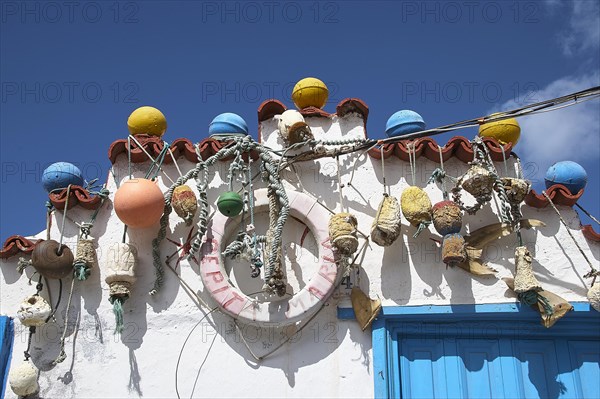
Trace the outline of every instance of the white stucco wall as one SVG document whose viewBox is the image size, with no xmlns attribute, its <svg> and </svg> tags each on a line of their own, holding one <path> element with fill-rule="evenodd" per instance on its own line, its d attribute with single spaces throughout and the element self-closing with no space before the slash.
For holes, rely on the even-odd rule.
<svg viewBox="0 0 600 399">
<path fill-rule="evenodd" d="M 154 280 L 150 243 L 156 235 L 158 226 L 144 230 L 128 230 L 129 241 L 139 250 L 139 278 L 125 307 L 125 330 L 121 336 L 113 334 L 114 320 L 103 269 L 108 245 L 121 241 L 123 226 L 112 209 L 112 203 L 106 202 L 91 233 L 97 238 L 99 266 L 87 281 L 76 282 L 66 343 L 67 359 L 53 368 L 50 363 L 58 354 L 66 301 L 70 280 L 65 282 L 62 304 L 55 321 L 39 329 L 33 340 L 32 359 L 40 369 L 40 397 L 175 397 L 175 371 L 182 345 L 191 334 L 179 363 L 178 388 L 181 397 L 373 397 L 372 352 L 370 331 L 362 332 L 355 321 L 341 321 L 336 318 L 336 305 L 349 306 L 349 289 L 341 286 L 318 315 L 293 339 L 268 358 L 257 363 L 243 343 L 231 317 L 215 311 L 191 331 L 206 313 L 184 289 L 171 271 L 166 269 L 165 285 L 159 295 L 148 296 Z M 508 236 L 486 249 L 486 258 L 498 272 L 498 278 L 475 277 L 460 269 L 447 269 L 441 261 L 440 250 L 430 238 L 439 238 L 432 227 L 415 239 L 411 237 L 416 229 L 403 220 L 403 233 L 393 246 L 384 249 L 372 243 L 362 264 L 360 287 L 372 297 L 379 296 L 385 306 L 461 304 L 516 302 L 499 278 L 513 274 L 514 238 Z M 589 269 L 552 209 L 536 209 L 523 205 L 523 217 L 543 220 L 547 227 L 523 232 L 524 241 L 532 251 L 536 275 L 543 286 L 570 301 L 586 301 L 583 276 Z M 358 160 L 352 188 L 344 188 L 346 206 L 358 217 L 360 231 L 368 234 L 382 194 L 381 162 L 365 156 Z M 287 190 L 305 190 L 329 208 L 339 211 L 336 160 L 322 159 L 296 165 L 298 175 L 286 170 Z M 297 248 L 299 223 L 291 220 L 283 242 L 288 265 L 293 257 L 302 268 L 287 266 L 290 284 L 296 290 L 308 281 L 317 268 L 314 240 L 306 240 L 304 249 Z M 15 271 L 18 256 L 2 262 L 0 314 L 14 316 L 22 299 L 36 290 Z M 359 116 L 349 115 L 342 118 L 306 118 L 317 138 L 364 137 L 363 121 Z M 293 330 L 280 328 L 262 329 L 249 325 L 239 325 L 252 350 L 259 356 L 277 346 Z M 385 161 L 386 179 L 393 195 L 400 196 L 402 190 L 412 184 L 409 164 L 394 157 Z M 600 258 L 600 246 L 587 242 L 580 231 L 580 222 L 574 210 L 560 207 L 576 238 L 591 260 L 597 264 Z M 197 264 L 183 261 L 179 267 L 181 278 L 210 305 L 214 304 L 203 289 Z M 474 216 L 464 215 L 464 233 L 498 221 L 496 205 L 492 202 Z M 213 212 L 217 197 L 225 188 L 227 165 L 220 162 L 212 176 L 208 198 Z M 27 343 L 27 329 L 15 321 L 16 333 L 12 364 L 20 363 Z M 190 231 L 173 212 L 167 236 L 176 241 L 184 241 Z M 417 163 L 417 185 L 423 187 L 437 165 L 421 156 Z M 263 142 L 275 148 L 280 146 L 275 121 L 262 123 Z M 261 285 L 260 281 L 242 282 L 245 264 L 235 263 L 234 279 L 248 293 Z M 347 182 L 358 153 L 341 157 L 343 183 Z M 469 167 L 455 158 L 444 164 L 449 175 L 459 176 Z M 74 252 L 78 227 L 68 221 L 65 231 L 66 241 Z M 67 213 L 73 221 L 88 220 L 92 212 L 76 207 Z M 119 180 L 126 178 L 126 156 L 121 154 L 114 169 Z M 434 184 L 425 188 L 434 203 L 442 200 L 442 192 Z M 50 237 L 58 239 L 62 213 L 55 213 Z M 163 257 L 172 253 L 176 247 L 165 240 L 161 247 Z M 144 176 L 147 164 L 135 164 L 135 176 Z M 184 172 L 194 166 L 182 157 L 177 161 Z M 165 172 L 174 179 L 177 175 L 176 167 L 164 166 Z M 52 301 L 56 300 L 58 283 L 51 280 Z M 265 225 L 266 216 L 262 213 L 257 220 L 258 229 Z M 116 189 L 112 176 L 108 185 L 112 198 Z M 170 184 L 160 175 L 161 187 L 165 192 Z M 8 388 L 5 396 L 12 398 L 13 394 Z"/>
</svg>

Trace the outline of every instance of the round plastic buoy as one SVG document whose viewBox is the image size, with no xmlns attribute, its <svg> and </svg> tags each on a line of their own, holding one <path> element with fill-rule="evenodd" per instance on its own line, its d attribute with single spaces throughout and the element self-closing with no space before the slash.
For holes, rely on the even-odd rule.
<svg viewBox="0 0 600 399">
<path fill-rule="evenodd" d="M 329 92 L 327 86 L 321 80 L 312 77 L 308 77 L 297 82 L 293 89 L 292 98 L 294 103 L 298 109 L 303 109 L 309 107 L 323 108 L 327 101 Z"/>
<path fill-rule="evenodd" d="M 164 114 L 159 110 L 150 106 L 143 106 L 133 111 L 130 115 L 127 122 L 128 128 L 132 135 L 145 134 L 161 137 L 166 132 L 167 124 Z"/>
<path fill-rule="evenodd" d="M 520 137 L 521 129 L 519 124 L 516 119 L 512 118 L 503 120 L 486 123 L 479 126 L 479 137 L 489 137 L 494 138 L 501 144 L 511 143 L 516 145 Z"/>
<path fill-rule="evenodd" d="M 243 134 L 248 135 L 249 133 L 248 127 L 246 121 L 240 116 L 234 113 L 226 112 L 216 116 L 209 125 L 209 135 L 218 134 Z"/>
<path fill-rule="evenodd" d="M 422 116 L 411 110 L 402 110 L 393 114 L 388 120 L 386 124 L 386 134 L 388 137 L 399 136 L 424 130 L 426 126 Z"/>
<path fill-rule="evenodd" d="M 67 188 L 70 185 L 74 185 L 83 186 L 84 182 L 81 171 L 73 164 L 66 162 L 58 162 L 52 164 L 45 169 L 42 175 L 42 184 L 47 193 L 57 189 Z"/>
<path fill-rule="evenodd" d="M 224 215 L 229 217 L 233 217 L 238 215 L 243 209 L 244 203 L 240 195 L 235 192 L 229 191 L 221 194 L 217 201 L 217 206 L 220 212 Z"/>
<path fill-rule="evenodd" d="M 545 177 L 545 182 L 546 188 L 548 188 L 555 184 L 560 184 L 564 186 L 573 194 L 577 194 L 580 190 L 584 189 L 587 183 L 587 174 L 584 168 L 576 162 L 570 161 L 563 161 L 553 164 L 547 171 Z"/>
<path fill-rule="evenodd" d="M 150 180 L 140 178 L 125 181 L 115 193 L 114 202 L 114 208 L 117 215 L 122 222 L 131 228 L 146 228 L 151 226 L 158 222 L 163 214 L 164 206 L 164 196 L 156 183 Z"/>
</svg>

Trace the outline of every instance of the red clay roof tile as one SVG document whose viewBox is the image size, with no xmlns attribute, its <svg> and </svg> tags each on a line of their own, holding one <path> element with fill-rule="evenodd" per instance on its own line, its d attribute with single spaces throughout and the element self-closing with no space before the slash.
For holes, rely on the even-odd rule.
<svg viewBox="0 0 600 399">
<path fill-rule="evenodd" d="M 555 205 L 560 205 L 572 207 L 583 194 L 584 190 L 580 190 L 577 194 L 571 194 L 569 190 L 564 186 L 559 184 L 556 184 L 545 190 L 549 197 Z M 538 194 L 532 189 L 525 198 L 525 203 L 530 206 L 537 208 L 545 208 L 549 203 L 543 194 Z"/>
<path fill-rule="evenodd" d="M 101 196 L 93 195 L 81 186 L 71 186 L 68 205 L 68 209 L 70 209 L 77 205 L 79 205 L 86 209 L 93 210 L 97 209 L 100 205 L 101 201 Z M 64 210 L 67 198 L 67 190 L 66 188 L 59 192 L 53 192 L 49 193 L 49 200 L 56 209 L 60 210 Z"/>
<path fill-rule="evenodd" d="M 583 234 L 588 240 L 596 242 L 600 242 L 600 233 L 595 232 L 595 231 L 591 225 L 583 225 L 582 228 L 582 232 Z"/>
<path fill-rule="evenodd" d="M 0 249 L 0 258 L 5 259 L 9 258 L 20 253 L 26 254 L 30 254 L 33 250 L 35 245 L 44 240 L 38 240 L 32 241 L 22 236 L 18 235 L 13 235 L 6 240 L 3 245 L 2 249 Z"/>
</svg>

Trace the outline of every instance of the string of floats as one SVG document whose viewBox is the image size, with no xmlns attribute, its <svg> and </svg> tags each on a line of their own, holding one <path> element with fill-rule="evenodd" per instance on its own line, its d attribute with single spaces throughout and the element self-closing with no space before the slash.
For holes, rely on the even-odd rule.
<svg viewBox="0 0 600 399">
<path fill-rule="evenodd" d="M 166 195 L 164 213 L 161 217 L 159 235 L 152 241 L 154 264 L 156 271 L 156 279 L 154 287 L 150 293 L 155 295 L 162 285 L 164 273 L 160 256 L 159 244 L 166 236 L 166 229 L 171 211 L 171 199 L 174 189 L 192 178 L 197 179 L 197 187 L 200 193 L 200 215 L 199 228 L 193 240 L 189 257 L 198 252 L 208 225 L 208 204 L 205 193 L 208 184 L 207 177 L 208 167 L 220 159 L 243 152 L 258 151 L 268 178 L 269 192 L 273 198 L 270 202 L 277 205 L 279 213 L 275 222 L 270 224 L 273 229 L 270 247 L 266 277 L 270 278 L 272 274 L 277 272 L 277 250 L 283 228 L 289 212 L 289 204 L 279 175 L 282 170 L 298 161 L 337 156 L 370 149 L 378 145 L 389 144 L 426 136 L 431 136 L 495 121 L 553 111 L 600 97 L 600 85 L 585 90 L 507 111 L 497 113 L 483 117 L 471 119 L 435 128 L 379 140 L 371 139 L 353 139 L 326 141 L 310 139 L 292 144 L 282 151 L 277 151 L 253 141 L 250 137 L 238 138 L 204 161 L 197 145 L 196 150 L 199 161 L 195 167 L 173 183 Z M 300 148 L 306 145 L 312 146 L 310 151 L 294 155 L 286 155 L 291 150 Z M 272 281 L 268 291 L 281 291 L 281 281 Z M 280 159 L 276 161 L 270 156 L 269 152 L 279 155 Z M 339 146 L 335 150 L 326 150 L 324 146 Z M 162 169 L 159 162 L 157 172 Z"/>
</svg>

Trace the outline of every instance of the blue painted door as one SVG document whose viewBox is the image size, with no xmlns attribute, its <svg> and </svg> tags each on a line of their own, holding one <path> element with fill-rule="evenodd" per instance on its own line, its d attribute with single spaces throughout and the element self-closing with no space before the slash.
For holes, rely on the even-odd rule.
<svg viewBox="0 0 600 399">
<path fill-rule="evenodd" d="M 600 398 L 600 344 L 596 341 L 558 339 L 516 339 L 502 338 L 496 339 L 478 338 L 401 338 L 399 342 L 400 376 L 401 397 L 406 398 Z"/>
</svg>

